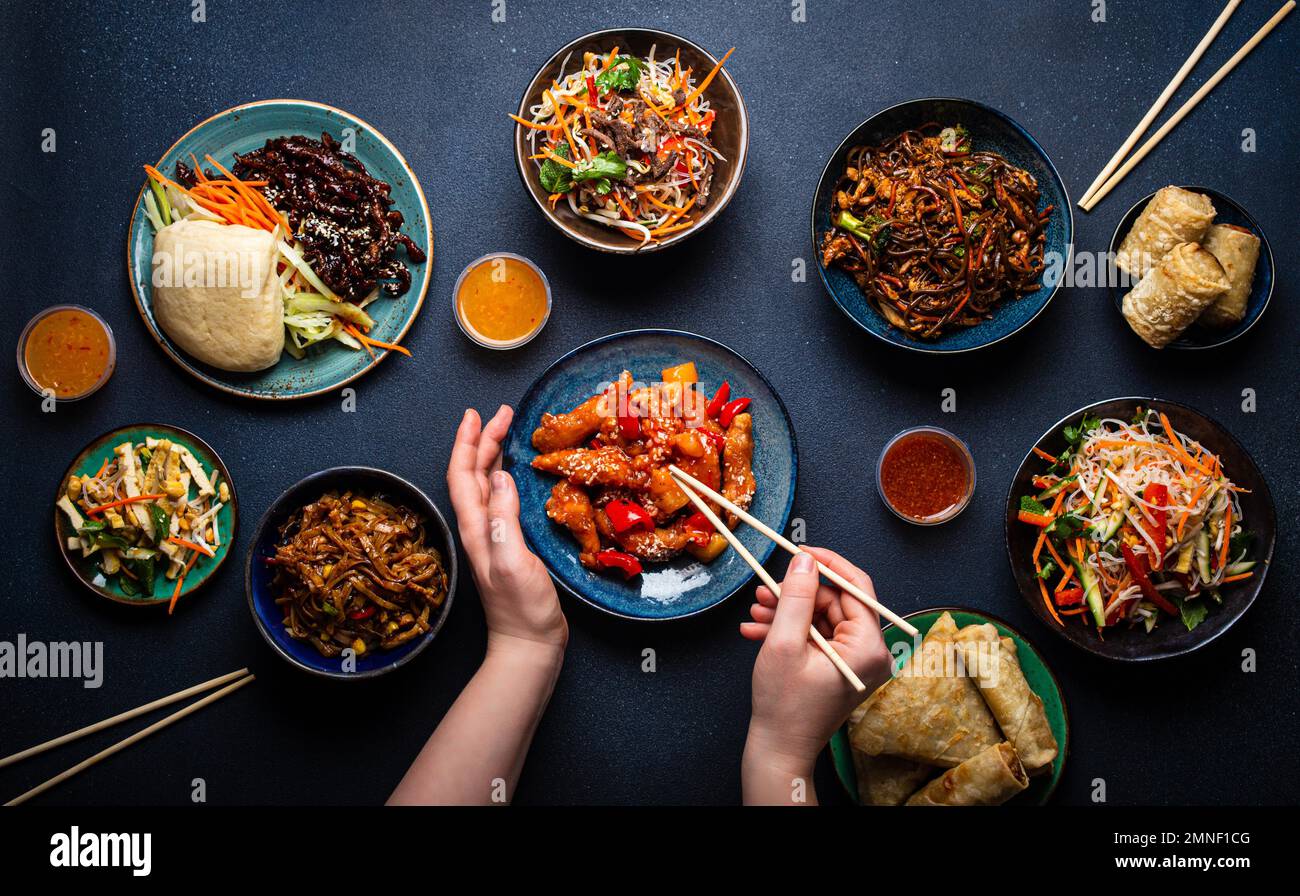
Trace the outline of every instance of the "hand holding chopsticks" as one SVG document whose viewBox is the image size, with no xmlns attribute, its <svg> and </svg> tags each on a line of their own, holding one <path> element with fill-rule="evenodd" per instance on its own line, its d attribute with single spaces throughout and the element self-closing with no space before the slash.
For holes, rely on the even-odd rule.
<svg viewBox="0 0 1300 896">
<path fill-rule="evenodd" d="M 689 496 L 692 490 L 712 500 L 764 535 L 791 554 L 801 554 L 804 550 L 717 492 L 672 464 L 668 469 Z M 827 566 L 818 562 L 818 569 L 820 574 L 897 626 L 914 639 L 918 633 L 914 626 L 878 602 L 876 598 Z"/>
</svg>

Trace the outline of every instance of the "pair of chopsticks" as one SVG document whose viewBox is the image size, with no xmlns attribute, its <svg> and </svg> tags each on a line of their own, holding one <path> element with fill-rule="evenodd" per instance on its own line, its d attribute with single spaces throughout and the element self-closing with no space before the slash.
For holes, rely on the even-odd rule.
<svg viewBox="0 0 1300 896">
<path fill-rule="evenodd" d="M 705 496 L 724 508 L 791 554 L 807 553 L 798 546 L 717 492 L 683 471 L 675 465 L 670 465 L 669 470 L 678 485 L 695 506 L 727 541 L 779 600 L 781 592 L 779 585 L 735 535 L 700 496 Z M 818 561 L 817 565 L 819 572 L 846 592 L 900 628 L 913 638 L 919 634 L 914 626 L 879 603 L 876 599 L 842 576 Z M 866 686 L 813 625 L 810 629 L 810 637 L 856 691 L 863 694 Z"/>
<path fill-rule="evenodd" d="M 226 685 L 219 690 L 152 724 L 136 733 L 105 749 L 4 804 L 8 806 L 18 805 L 70 778 L 89 767 L 210 704 L 254 680 L 255 676 L 244 668 L 172 694 L 0 759 L 1 768 L 128 720 L 218 686 Z"/>
<path fill-rule="evenodd" d="M 1296 5 L 1295 0 L 1290 0 L 1233 55 L 1207 82 L 1116 171 L 1120 163 L 1141 137 L 1219 33 L 1242 0 L 1229 0 L 1224 9 L 1164 90 L 1124 143 L 1111 159 L 1079 201 L 1080 208 L 1089 212 L 1176 126 L 1289 14 Z"/>
</svg>

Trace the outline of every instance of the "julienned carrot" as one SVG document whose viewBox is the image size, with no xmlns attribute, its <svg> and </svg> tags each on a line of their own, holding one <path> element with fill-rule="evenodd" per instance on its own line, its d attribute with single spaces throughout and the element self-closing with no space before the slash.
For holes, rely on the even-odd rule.
<svg viewBox="0 0 1300 896">
<path fill-rule="evenodd" d="M 1045 582 L 1040 578 L 1038 581 L 1044 603 L 1050 613 L 1059 625 L 1064 627 L 1064 623 L 1058 614 L 1056 609 L 1047 590 Z"/>
<path fill-rule="evenodd" d="M 399 352 L 409 357 L 412 357 L 411 352 L 404 347 L 399 345 L 381 341 L 370 337 L 361 333 L 356 327 L 351 324 L 346 324 L 344 329 L 364 344 Z"/>
<path fill-rule="evenodd" d="M 1207 469 L 1192 459 L 1183 446 L 1180 438 L 1172 426 L 1167 416 L 1162 412 L 1159 416 L 1172 452 L 1186 465 L 1207 475 L 1213 475 L 1211 470 Z"/>
<path fill-rule="evenodd" d="M 1047 540 L 1047 531 L 1045 527 L 1040 533 L 1037 543 L 1033 552 L 1033 561 L 1036 564 L 1043 547 Z M 1065 490 L 1061 490 L 1057 495 L 1051 511 L 1052 516 L 1055 516 L 1059 511 L 1065 496 Z M 1054 549 L 1053 556 L 1056 556 Z"/>
<path fill-rule="evenodd" d="M 680 223 L 675 224 L 671 226 L 665 225 L 650 231 L 652 236 L 660 236 L 686 229 L 696 223 L 691 220 L 687 220 Z"/>
<path fill-rule="evenodd" d="M 155 500 L 159 500 L 165 498 L 166 494 L 148 494 L 125 498 L 92 507 L 87 510 L 87 514 L 97 514 L 116 507 L 144 501 Z"/>
<path fill-rule="evenodd" d="M 184 581 L 188 573 L 192 568 L 199 555 L 197 553 L 193 553 L 186 565 L 178 576 L 168 608 L 168 615 L 171 615 L 177 602 L 182 590 Z"/>
<path fill-rule="evenodd" d="M 1189 510 L 1183 512 L 1180 516 L 1176 531 L 1176 535 L 1177 539 L 1181 540 L 1185 524 L 1191 513 L 1191 508 L 1195 507 L 1205 489 L 1209 485 L 1209 480 L 1201 483 L 1194 492 L 1188 504 Z"/>
<path fill-rule="evenodd" d="M 617 204 L 630 221 L 635 221 L 637 216 L 633 213 L 631 209 L 618 194 L 618 191 L 611 191 Z"/>
<path fill-rule="evenodd" d="M 576 164 L 573 162 L 560 156 L 549 150 L 543 150 L 543 156 L 571 169 L 576 169 Z"/>
<path fill-rule="evenodd" d="M 1067 563 L 1059 556 L 1049 538 L 1046 544 L 1052 557 L 1060 569 L 1072 568 L 1071 565 Z"/>
<path fill-rule="evenodd" d="M 575 143 L 560 105 L 550 90 L 543 91 L 543 97 L 549 100 L 554 110 L 557 121 L 563 132 L 570 151 L 570 157 L 574 159 L 578 158 Z"/>
<path fill-rule="evenodd" d="M 211 548 L 176 536 L 170 536 L 166 541 L 181 546 L 209 557 L 215 556 L 215 552 Z"/>
<path fill-rule="evenodd" d="M 236 191 L 245 198 L 254 209 L 269 214 L 272 220 L 280 224 L 283 228 L 286 235 L 291 235 L 292 231 L 287 220 L 270 203 L 263 194 L 248 187 L 208 154 L 205 158 L 232 181 Z"/>
<path fill-rule="evenodd" d="M 512 114 L 508 116 L 519 124 L 532 129 L 546 131 L 555 131 L 560 129 L 560 124 L 545 125 L 529 121 L 519 116 Z"/>
<path fill-rule="evenodd" d="M 1053 591 L 1057 593 L 1061 592 L 1073 577 L 1075 572 L 1074 565 L 1070 565 L 1065 568 L 1065 573 Z"/>
<path fill-rule="evenodd" d="M 1253 576 L 1253 570 L 1236 575 L 1227 577 L 1222 580 L 1221 584 L 1226 584 L 1247 579 Z"/>
<path fill-rule="evenodd" d="M 693 101 L 701 95 L 724 65 L 727 60 L 734 51 L 736 47 L 732 47 L 719 61 L 710 72 L 696 88 L 677 108 L 690 106 Z"/>
<path fill-rule="evenodd" d="M 1059 459 L 1034 445 L 1033 452 L 1042 459 L 1052 462 L 1054 464 Z"/>
</svg>

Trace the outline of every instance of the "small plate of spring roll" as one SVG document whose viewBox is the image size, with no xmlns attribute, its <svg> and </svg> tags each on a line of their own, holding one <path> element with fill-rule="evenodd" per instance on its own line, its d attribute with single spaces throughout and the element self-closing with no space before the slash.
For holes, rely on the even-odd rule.
<svg viewBox="0 0 1300 896">
<path fill-rule="evenodd" d="M 1235 340 L 1249 330 L 1263 314 L 1273 291 L 1274 267 L 1270 245 L 1254 218 L 1232 198 L 1206 187 L 1169 185 L 1139 201 L 1120 221 L 1110 245 L 1112 299 L 1135 334 L 1153 348 L 1196 349 L 1213 348 Z"/>
<path fill-rule="evenodd" d="M 858 707 L 830 743 L 838 778 L 859 804 L 943 806 L 1021 804 L 1044 805 L 1059 783 L 1068 749 L 1068 716 L 1059 684 L 1039 654 L 1023 636 L 998 618 L 969 609 L 944 608 L 919 611 L 905 617 L 922 633 L 919 646 L 894 625 L 882 631 L 895 658 L 894 676 Z"/>
</svg>

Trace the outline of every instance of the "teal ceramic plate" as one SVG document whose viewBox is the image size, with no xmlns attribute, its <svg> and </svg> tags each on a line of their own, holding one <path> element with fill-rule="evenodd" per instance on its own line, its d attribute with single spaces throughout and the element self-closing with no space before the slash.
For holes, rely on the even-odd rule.
<svg viewBox="0 0 1300 896">
<path fill-rule="evenodd" d="M 221 459 L 209 445 L 194 434 L 171 425 L 148 423 L 125 426 L 99 436 L 81 451 L 60 480 L 51 502 L 55 523 L 55 533 L 61 554 L 77 579 L 96 594 L 118 603 L 139 606 L 168 605 L 175 584 L 165 578 L 160 568 L 156 577 L 154 597 L 132 596 L 122 590 L 119 576 L 108 577 L 102 585 L 94 582 L 98 570 L 96 557 L 82 558 L 81 552 L 67 549 L 67 539 L 75 534 L 65 514 L 53 506 L 72 475 L 94 475 L 105 461 L 113 459 L 115 447 L 127 440 L 138 443 L 149 437 L 166 438 L 188 448 L 205 471 L 211 473 L 214 469 L 230 489 L 230 499 L 217 514 L 221 543 L 212 558 L 200 558 L 185 577 L 180 596 L 181 601 L 206 583 L 226 559 L 237 533 L 237 496 L 234 483 Z"/>
<path fill-rule="evenodd" d="M 380 341 L 399 344 L 415 320 L 429 286 L 433 255 L 433 238 L 427 202 L 413 171 L 397 149 L 369 124 L 341 110 L 310 101 L 275 99 L 238 106 L 207 119 L 186 133 L 155 164 L 168 177 L 174 174 L 176 161 L 210 154 L 228 168 L 235 153 L 246 153 L 263 145 L 267 139 L 300 133 L 318 139 L 323 131 L 342 141 L 349 130 L 355 141 L 354 153 L 371 175 L 391 184 L 394 207 L 406 218 L 402 229 L 426 252 L 429 259 L 416 265 L 401 251 L 398 257 L 411 269 L 412 285 L 402 297 L 381 297 L 366 309 L 376 321 L 370 335 Z M 300 361 L 285 353 L 274 367 L 254 373 L 234 373 L 213 368 L 188 356 L 163 333 L 153 317 L 151 294 L 153 233 L 143 210 L 144 184 L 133 211 L 127 243 L 128 271 L 137 307 L 155 341 L 188 373 L 219 389 L 240 396 L 262 399 L 293 399 L 327 392 L 354 380 L 371 370 L 391 352 L 377 349 L 375 357 L 332 342 L 310 348 L 307 357 Z"/>
<path fill-rule="evenodd" d="M 974 610 L 954 608 L 935 608 L 916 612 L 905 616 L 924 636 L 945 610 L 951 612 L 958 627 L 992 623 L 1002 636 L 1011 638 L 1016 644 L 1018 660 L 1031 689 L 1042 699 L 1050 727 L 1059 746 L 1059 752 L 1049 773 L 1032 777 L 1027 789 L 1009 801 L 1007 805 L 1044 805 L 1050 798 L 1060 781 L 1069 748 L 1069 730 L 1068 715 L 1063 695 L 1055 676 L 1031 643 L 1022 635 L 999 618 Z M 859 801 L 856 776 L 846 728 L 841 728 L 832 738 L 830 745 L 834 767 L 840 781 L 855 802 Z M 886 643 L 895 654 L 900 645 L 911 645 L 911 638 L 892 624 L 882 630 Z"/>
</svg>

